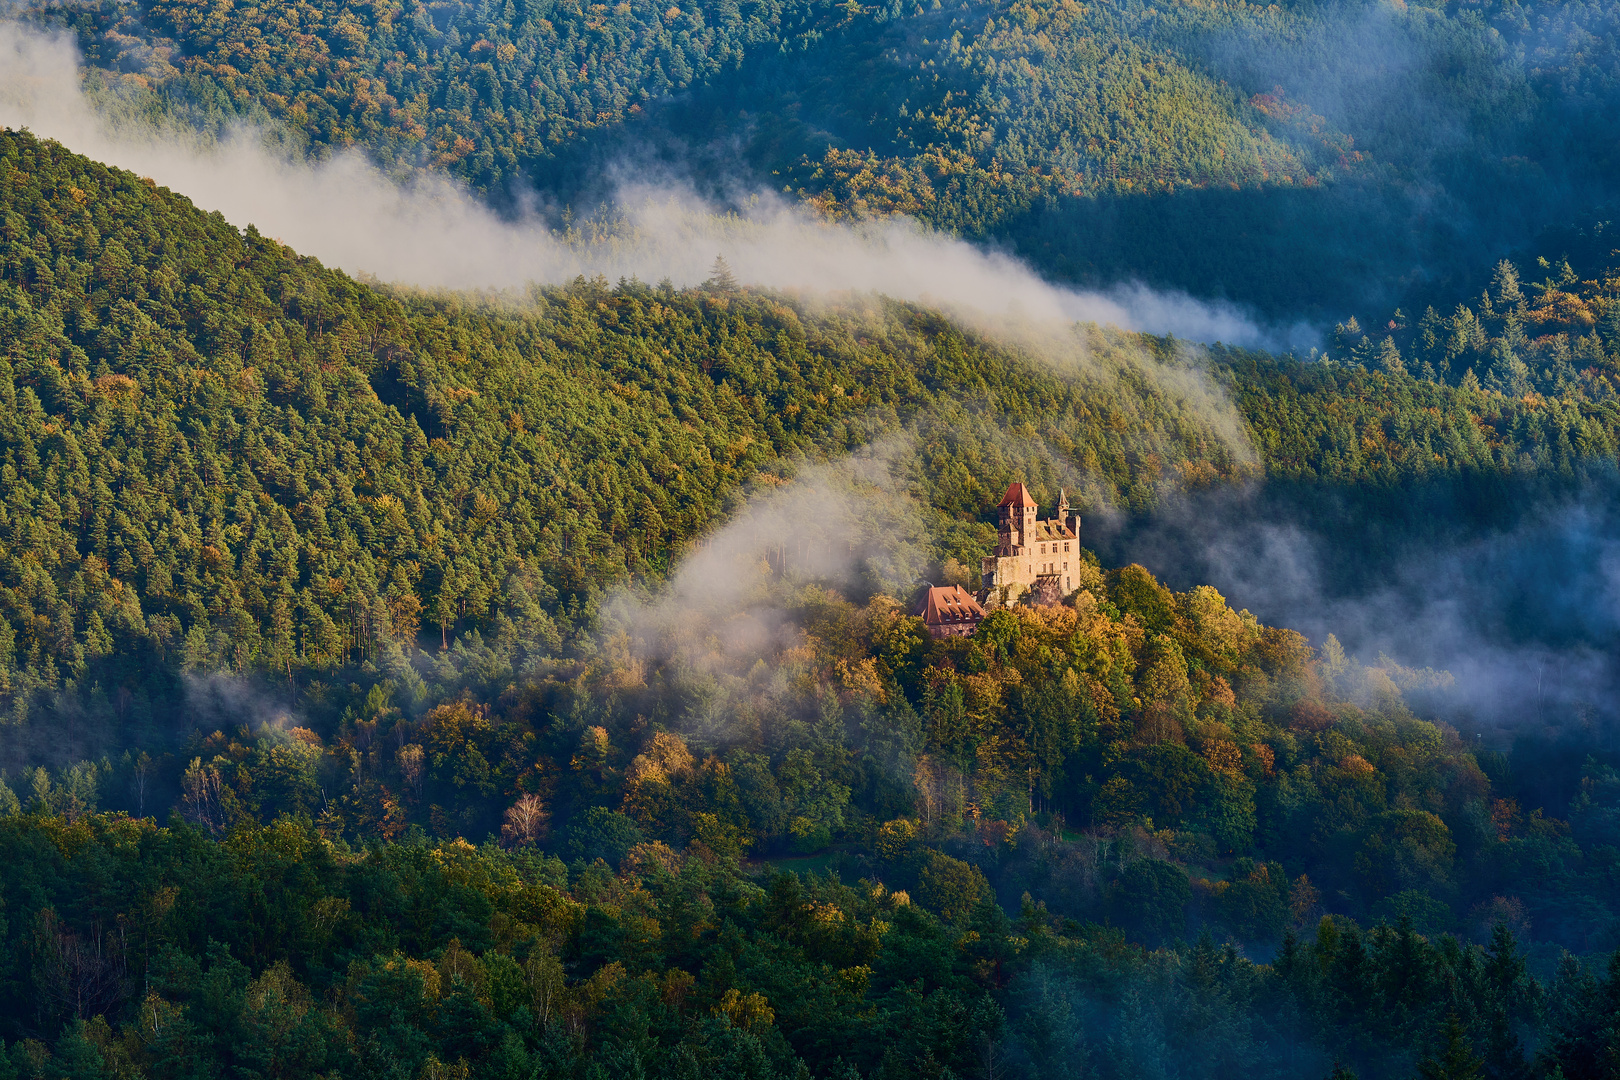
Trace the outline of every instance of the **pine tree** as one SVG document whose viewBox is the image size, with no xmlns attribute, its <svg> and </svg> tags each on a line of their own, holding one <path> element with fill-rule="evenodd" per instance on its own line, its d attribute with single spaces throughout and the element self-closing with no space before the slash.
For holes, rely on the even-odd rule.
<svg viewBox="0 0 1620 1080">
<path fill-rule="evenodd" d="M 1164 1063 L 1169 1051 L 1161 1034 L 1162 1025 L 1158 1017 L 1149 1010 L 1138 990 L 1133 988 L 1126 993 L 1114 1034 L 1108 1041 L 1107 1058 L 1115 1073 L 1149 1080 L 1169 1075 Z"/>
<path fill-rule="evenodd" d="M 1419 345 L 1425 360 L 1433 362 L 1441 358 L 1441 347 L 1445 332 L 1445 323 L 1433 306 L 1428 306 L 1419 322 Z"/>
<path fill-rule="evenodd" d="M 739 285 L 729 265 L 722 255 L 717 255 L 709 277 L 704 284 L 704 288 L 710 291 L 723 293 L 734 292 L 738 289 Z"/>
<path fill-rule="evenodd" d="M 1497 922 L 1493 927 L 1491 941 L 1484 964 L 1484 973 L 1488 981 L 1491 993 L 1512 1018 L 1523 1020 L 1528 1019 L 1531 1006 L 1529 987 L 1535 984 L 1529 974 L 1527 962 L 1518 951 L 1516 937 L 1511 929 L 1503 922 Z"/>
<path fill-rule="evenodd" d="M 1473 1050 L 1461 1021 L 1455 1013 L 1450 1013 L 1442 1028 L 1441 1035 L 1443 1042 L 1438 1054 L 1422 1061 L 1419 1066 L 1419 1075 L 1425 1080 L 1484 1080 L 1483 1061 Z"/>
<path fill-rule="evenodd" d="M 1376 363 L 1379 370 L 1391 375 L 1407 375 L 1406 365 L 1392 336 L 1386 336 L 1380 346 Z"/>
<path fill-rule="evenodd" d="M 1600 326 L 1603 339 L 1611 353 L 1620 355 L 1620 299 L 1612 298 L 1607 301 L 1605 313 L 1601 321 Z"/>
<path fill-rule="evenodd" d="M 1334 332 L 1334 343 L 1338 358 L 1342 360 L 1350 357 L 1358 343 L 1366 338 L 1357 319 L 1352 315 L 1347 321 L 1335 325 Z"/>
<path fill-rule="evenodd" d="M 1501 316 L 1517 315 L 1521 316 L 1528 308 L 1521 289 L 1519 275 L 1515 266 L 1509 260 L 1500 260 L 1494 271 L 1492 284 L 1496 308 Z"/>
<path fill-rule="evenodd" d="M 1493 1011 L 1488 1023 L 1484 1061 L 1485 1075 L 1491 1080 L 1529 1080 L 1532 1074 L 1524 1053 L 1523 1046 L 1505 1009 L 1498 1005 Z"/>
</svg>

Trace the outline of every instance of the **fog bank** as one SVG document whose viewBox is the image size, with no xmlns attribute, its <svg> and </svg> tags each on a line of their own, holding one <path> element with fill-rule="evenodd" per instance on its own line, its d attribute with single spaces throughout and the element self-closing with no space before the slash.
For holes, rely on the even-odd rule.
<svg viewBox="0 0 1620 1080">
<path fill-rule="evenodd" d="M 1011 257 L 927 231 L 910 220 L 894 219 L 853 227 L 820 221 L 768 192 L 747 200 L 742 213 L 719 212 L 677 182 L 621 185 L 615 212 L 619 219 L 607 235 L 559 234 L 537 215 L 505 220 L 465 189 L 443 178 L 397 184 L 357 153 L 341 153 L 319 164 L 293 160 L 271 149 L 265 133 L 242 127 L 216 142 L 187 131 L 122 122 L 115 127 L 93 107 L 81 88 L 79 58 L 70 37 L 42 33 L 16 23 L 0 23 L 0 125 L 28 129 L 99 161 L 147 176 L 240 227 L 248 225 L 346 272 L 423 287 L 494 288 L 567 281 L 580 274 L 694 285 L 706 280 L 718 253 L 744 283 L 785 290 L 872 291 L 961 313 L 1039 323 L 1089 321 L 1183 338 L 1272 348 L 1311 342 L 1315 335 L 1306 327 L 1281 330 L 1260 326 L 1237 308 L 1129 284 L 1101 293 L 1053 286 Z"/>
</svg>

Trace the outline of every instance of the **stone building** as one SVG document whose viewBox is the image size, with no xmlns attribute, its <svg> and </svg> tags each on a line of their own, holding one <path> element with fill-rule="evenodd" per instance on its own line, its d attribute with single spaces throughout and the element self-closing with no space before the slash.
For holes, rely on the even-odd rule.
<svg viewBox="0 0 1620 1080">
<path fill-rule="evenodd" d="M 1034 603 L 1058 604 L 1074 590 L 1080 555 L 1080 514 L 1068 506 L 1066 493 L 1061 493 L 1055 516 L 1045 521 L 1038 520 L 1038 505 L 1022 482 L 1012 482 L 999 506 L 999 535 L 996 553 L 982 560 L 981 599 L 990 606 L 1011 603 L 1029 592 Z"/>
<path fill-rule="evenodd" d="M 930 586 L 917 615 L 923 619 L 931 636 L 937 638 L 971 635 L 987 614 L 971 594 L 959 586 L 953 585 L 944 587 Z"/>
</svg>

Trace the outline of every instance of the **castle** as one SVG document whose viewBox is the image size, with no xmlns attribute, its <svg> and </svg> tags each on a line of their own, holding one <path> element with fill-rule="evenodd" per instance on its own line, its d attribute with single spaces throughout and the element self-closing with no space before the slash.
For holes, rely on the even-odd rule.
<svg viewBox="0 0 1620 1080">
<path fill-rule="evenodd" d="M 1038 505 L 1021 482 L 1013 482 L 999 505 L 999 540 L 995 555 L 982 559 L 981 600 L 991 606 L 1009 603 L 1028 591 L 1036 604 L 1058 604 L 1075 589 L 1074 570 L 1079 561 L 1080 514 L 1068 506 L 1066 493 L 1061 493 L 1055 516 L 1047 521 L 1037 521 Z"/>
</svg>

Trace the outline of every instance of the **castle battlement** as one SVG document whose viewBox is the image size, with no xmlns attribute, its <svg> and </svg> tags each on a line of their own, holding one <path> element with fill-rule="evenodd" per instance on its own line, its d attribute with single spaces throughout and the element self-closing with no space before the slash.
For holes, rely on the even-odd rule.
<svg viewBox="0 0 1620 1080">
<path fill-rule="evenodd" d="M 1068 505 L 1065 491 L 1061 493 L 1055 516 L 1045 521 L 1038 520 L 1038 505 L 1022 482 L 1011 483 L 999 506 L 999 541 L 995 554 L 982 560 L 981 593 L 984 603 L 993 605 L 1011 602 L 1028 591 L 1037 603 L 1057 603 L 1074 590 L 1074 568 L 1079 565 L 1080 514 Z"/>
</svg>

